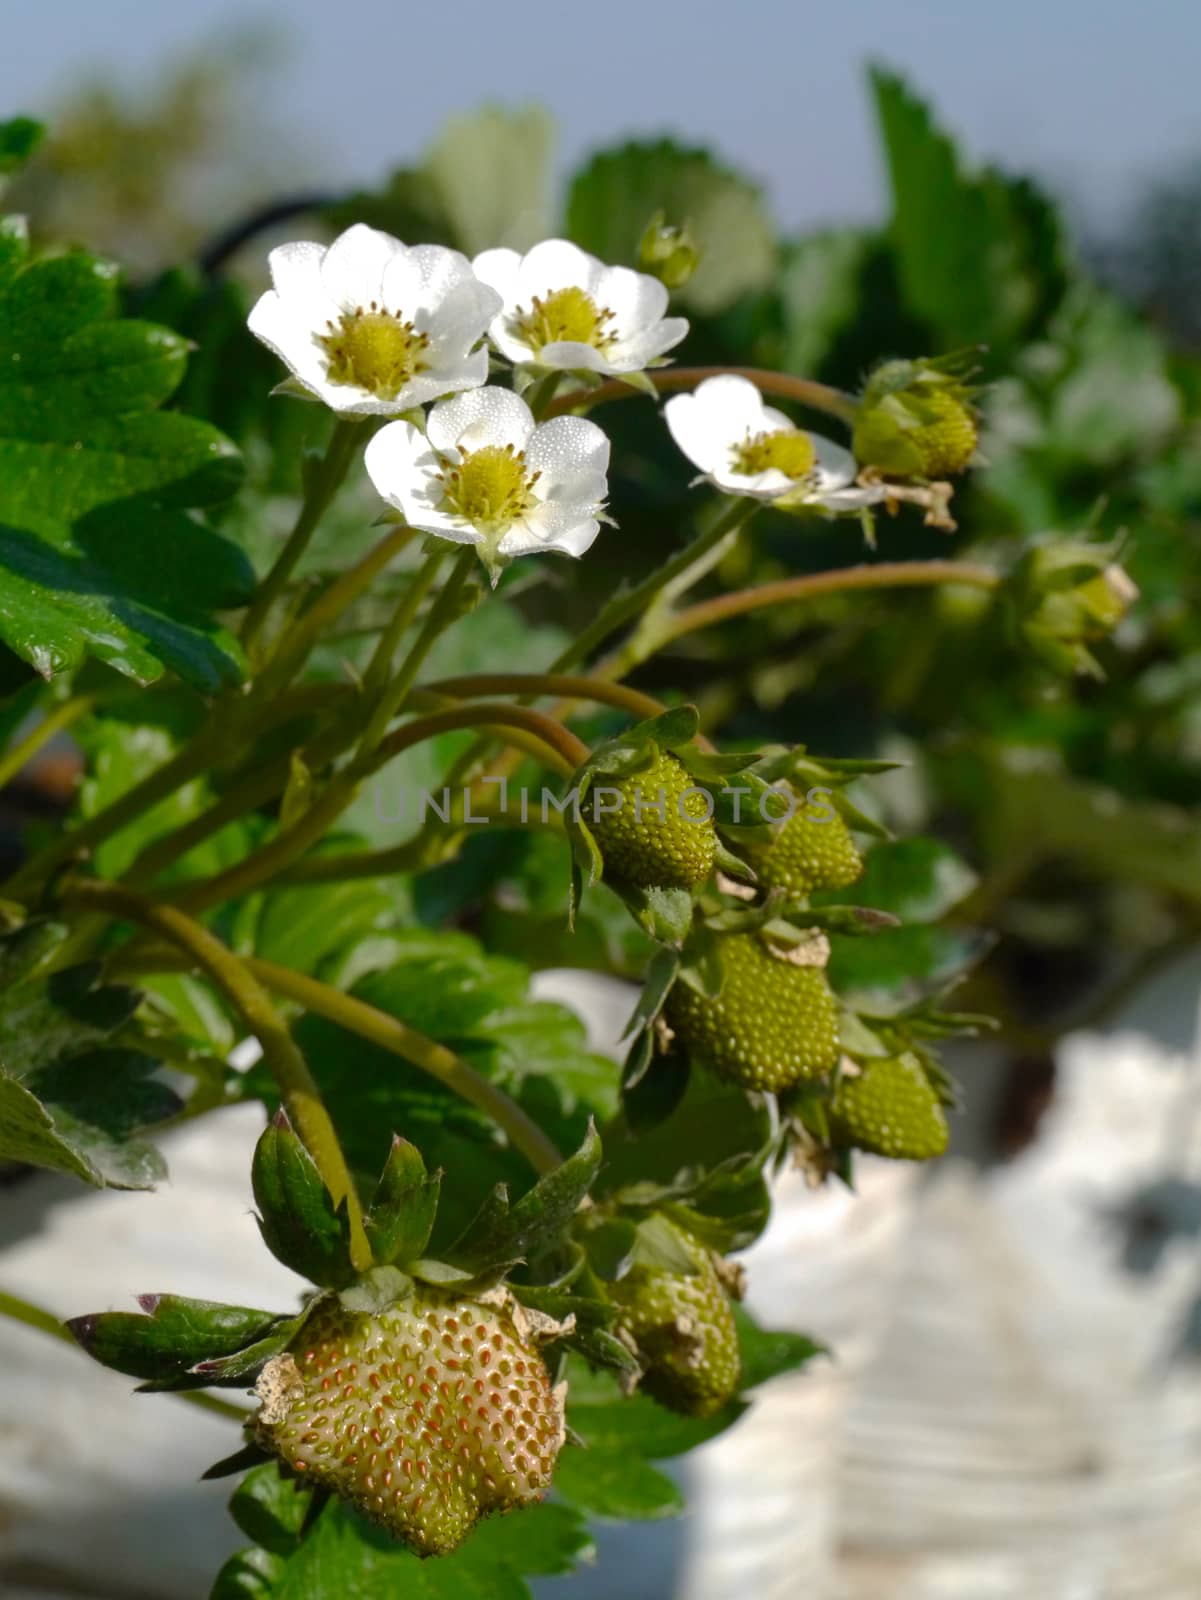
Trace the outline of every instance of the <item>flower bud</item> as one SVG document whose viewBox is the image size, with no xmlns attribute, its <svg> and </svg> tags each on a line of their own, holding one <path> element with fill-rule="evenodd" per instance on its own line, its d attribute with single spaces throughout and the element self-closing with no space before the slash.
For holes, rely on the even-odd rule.
<svg viewBox="0 0 1201 1600">
<path fill-rule="evenodd" d="M 639 245 L 638 262 L 640 269 L 658 278 L 670 290 L 679 289 L 691 279 L 699 262 L 699 252 L 688 224 L 678 227 L 667 223 L 663 212 L 659 211 L 652 218 L 643 234 Z"/>
<path fill-rule="evenodd" d="M 1110 635 L 1126 615 L 1140 592 L 1123 567 L 1107 558 L 1107 551 L 1067 541 L 1044 546 L 1030 554 L 1025 574 L 1027 586 L 1022 635 L 1044 663 L 1060 672 L 1081 672 L 1100 677 L 1102 670 L 1087 646 Z"/>
</svg>

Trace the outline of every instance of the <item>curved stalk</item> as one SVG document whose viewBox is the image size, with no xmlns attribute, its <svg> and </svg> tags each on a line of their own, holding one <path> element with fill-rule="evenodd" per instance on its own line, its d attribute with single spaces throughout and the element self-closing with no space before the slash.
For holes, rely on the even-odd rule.
<svg viewBox="0 0 1201 1600">
<path fill-rule="evenodd" d="M 989 589 L 997 587 L 1002 577 L 994 569 L 978 564 L 945 560 L 882 562 L 792 578 L 718 596 L 667 615 L 655 631 L 652 650 L 675 639 L 759 609 L 854 590 L 955 585 Z"/>
<path fill-rule="evenodd" d="M 705 366 L 688 368 L 671 367 L 649 371 L 644 375 L 660 393 L 691 389 L 707 378 L 723 375 L 734 375 L 746 378 L 762 391 L 829 414 L 848 424 L 853 423 L 857 406 L 854 397 L 832 387 L 795 375 L 747 367 Z M 559 396 L 546 408 L 548 417 L 632 397 L 644 391 L 615 378 L 589 389 L 578 389 Z"/>
<path fill-rule="evenodd" d="M 235 1007 L 262 1045 L 263 1057 L 275 1081 L 288 1114 L 317 1167 L 336 1205 L 346 1201 L 351 1234 L 351 1258 L 360 1271 L 371 1264 L 371 1253 L 363 1228 L 360 1202 L 333 1125 L 306 1062 L 259 981 L 248 970 L 244 963 L 201 925 L 175 907 L 156 903 L 123 886 L 78 878 L 65 887 L 62 903 L 89 912 L 100 912 L 150 929 L 186 953 Z"/>
<path fill-rule="evenodd" d="M 491 1118 L 539 1174 L 553 1170 L 563 1161 L 560 1152 L 530 1117 L 502 1090 L 478 1074 L 455 1053 L 388 1014 L 329 985 L 269 961 L 250 957 L 245 964 L 265 985 L 286 998 L 393 1053 L 436 1080 Z"/>
<path fill-rule="evenodd" d="M 662 714 L 665 708 L 662 702 L 636 689 L 620 684 L 600 682 L 587 677 L 564 674 L 486 673 L 443 679 L 420 686 L 430 693 L 455 697 L 500 694 L 515 694 L 527 697 L 554 696 L 564 701 L 591 701 L 625 711 L 642 721 Z"/>
</svg>

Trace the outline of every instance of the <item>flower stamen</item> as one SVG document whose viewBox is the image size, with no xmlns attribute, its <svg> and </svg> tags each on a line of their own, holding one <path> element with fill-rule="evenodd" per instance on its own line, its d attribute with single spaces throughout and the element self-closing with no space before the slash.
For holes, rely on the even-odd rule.
<svg viewBox="0 0 1201 1600">
<path fill-rule="evenodd" d="M 603 352 L 608 350 L 614 342 L 615 335 L 610 327 L 615 313 L 599 305 L 579 286 L 569 286 L 549 294 L 544 298 L 534 295 L 529 311 L 519 312 L 516 320 L 522 336 L 536 353 L 549 343 L 568 342 L 584 344 Z"/>
<path fill-rule="evenodd" d="M 734 470 L 749 477 L 773 469 L 796 481 L 807 478 L 816 464 L 816 453 L 810 436 L 800 429 L 781 429 L 749 436 L 732 450 L 732 465 Z"/>
<path fill-rule="evenodd" d="M 465 454 L 459 463 L 448 468 L 441 477 L 444 506 L 482 531 L 501 534 L 529 512 L 534 502 L 533 490 L 542 473 L 528 471 L 524 453 L 507 444 L 487 446 Z"/>
<path fill-rule="evenodd" d="M 374 300 L 366 310 L 361 306 L 343 314 L 337 323 L 328 322 L 328 333 L 316 337 L 328 357 L 328 382 L 352 385 L 366 390 L 382 400 L 393 400 L 413 377 L 429 367 L 421 357 L 430 344 L 428 335 L 415 330 L 414 324 L 384 310 Z"/>
</svg>

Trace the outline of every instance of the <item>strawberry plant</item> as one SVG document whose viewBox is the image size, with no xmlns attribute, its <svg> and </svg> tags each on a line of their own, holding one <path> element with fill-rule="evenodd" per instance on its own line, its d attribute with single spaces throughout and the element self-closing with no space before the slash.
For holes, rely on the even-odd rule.
<svg viewBox="0 0 1201 1600">
<path fill-rule="evenodd" d="M 795 1161 L 817 1182 L 852 1184 L 859 1159 L 934 1160 L 946 1149 L 957 1095 L 938 1048 L 988 1023 L 946 997 L 994 955 L 991 922 L 1046 843 L 1104 862 L 1117 825 L 1112 805 L 1072 821 L 1093 760 L 1120 786 L 1122 745 L 1085 733 L 1039 794 L 1009 748 L 1019 733 L 1071 749 L 1077 678 L 1095 679 L 1138 595 L 1116 528 L 1096 532 L 1066 486 L 1048 526 L 1033 526 L 1037 464 L 1012 447 L 993 468 L 979 459 L 990 405 L 1038 415 L 1052 454 L 1070 367 L 1096 359 L 1086 285 L 1070 287 L 1049 211 L 1029 188 L 966 172 L 903 85 L 875 79 L 897 211 L 889 239 L 776 242 L 754 189 L 704 156 L 663 142 L 605 152 L 574 178 L 562 216 L 507 226 L 507 199 L 466 182 L 488 149 L 517 197 L 539 185 L 519 120 L 486 112 L 381 191 L 310 208 L 269 252 L 246 227 L 248 290 L 220 259 L 135 284 L 88 250 L 36 239 L 15 214 L 0 224 L 0 628 L 6 782 L 68 732 L 82 765 L 65 814 L 29 821 L 0 900 L 0 1160 L 118 1189 L 151 1189 L 166 1173 L 158 1133 L 236 1102 L 262 1108 L 252 1178 L 263 1247 L 306 1281 L 294 1302 L 262 1309 L 146 1292 L 137 1311 L 77 1305 L 65 1327 L 94 1361 L 230 1421 L 231 1514 L 253 1543 L 215 1575 L 213 1596 L 523 1594 L 525 1575 L 571 1569 L 593 1516 L 652 1517 L 680 1509 L 677 1487 L 652 1464 L 734 1426 L 762 1382 L 820 1353 L 804 1334 L 761 1330 L 742 1305 L 741 1253 L 769 1224 L 773 1178 Z M 534 968 L 598 967 L 632 986 L 624 1061 L 593 1052 L 571 1010 L 530 996 Z M 922 770 L 924 816 L 975 842 L 987 884 L 941 839 L 890 826 L 904 808 L 884 797 L 902 737 L 932 750 Z M 1198 899 L 1170 848 L 1134 817 L 1141 882 Z M 887 248 L 892 322 L 879 328 L 858 288 Z M 24 120 L 0 128 L 6 170 L 30 157 L 38 130 Z M 0 1312 L 53 1332 L 58 1317 L 1 1292 Z M 997 513 L 997 535 L 965 555 L 981 505 Z M 1004 292 L 981 280 L 994 258 L 1008 263 Z M 1064 370 L 1031 348 L 1055 335 Z M 882 706 L 908 708 L 890 740 Z"/>
</svg>

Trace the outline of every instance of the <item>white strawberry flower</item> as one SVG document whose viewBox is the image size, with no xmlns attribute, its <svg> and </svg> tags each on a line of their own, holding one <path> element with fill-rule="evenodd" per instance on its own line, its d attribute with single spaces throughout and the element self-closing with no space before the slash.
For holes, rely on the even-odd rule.
<svg viewBox="0 0 1201 1600">
<path fill-rule="evenodd" d="M 799 428 L 783 413 L 765 404 L 759 390 L 750 380 L 731 374 L 707 378 L 692 393 L 675 396 L 664 407 L 668 427 L 678 447 L 713 485 L 728 494 L 753 497 L 791 509 L 811 507 L 832 512 L 861 510 L 884 499 L 883 488 L 856 485 L 857 465 L 851 453 L 831 440 Z"/>
<path fill-rule="evenodd" d="M 499 292 L 504 304 L 489 329 L 493 345 L 513 363 L 547 370 L 584 370 L 603 375 L 621 375 L 640 371 L 658 362 L 688 334 L 687 319 L 667 316 L 668 291 L 658 279 L 625 267 L 606 265 L 567 240 L 553 239 L 541 242 L 523 256 L 513 249 L 495 248 L 476 256 L 472 266 L 481 280 Z"/>
<path fill-rule="evenodd" d="M 364 224 L 353 225 L 328 246 L 304 241 L 282 245 L 268 255 L 273 287 L 262 295 L 248 317 L 249 330 L 285 362 L 304 391 L 344 415 L 395 415 L 449 393 L 477 387 L 487 380 L 488 353 L 482 338 L 501 305 L 497 293 L 480 282 L 464 254 L 439 245 L 409 246 Z"/>
<path fill-rule="evenodd" d="M 564 416 L 537 425 L 528 405 L 509 389 L 489 385 L 454 397 L 431 408 L 425 434 L 406 420 L 387 424 L 368 442 L 364 464 L 377 491 L 411 526 L 456 543 L 475 546 L 494 579 L 511 557 L 552 551 L 579 557 L 597 537 L 607 490 L 609 439 L 597 425 L 583 418 Z"/>
</svg>

